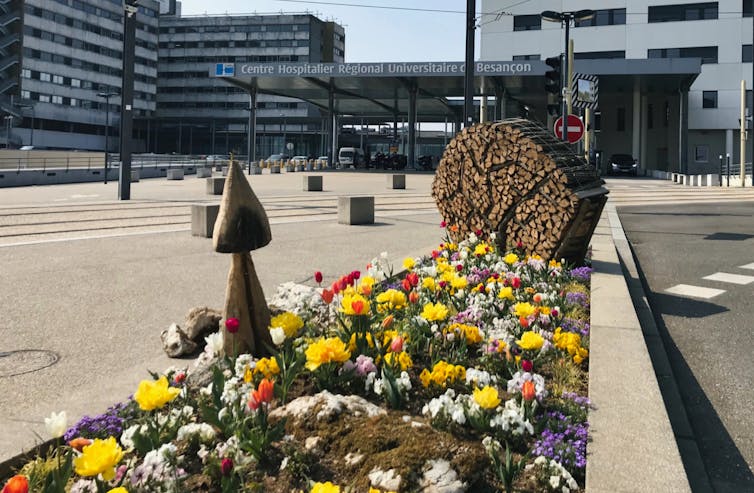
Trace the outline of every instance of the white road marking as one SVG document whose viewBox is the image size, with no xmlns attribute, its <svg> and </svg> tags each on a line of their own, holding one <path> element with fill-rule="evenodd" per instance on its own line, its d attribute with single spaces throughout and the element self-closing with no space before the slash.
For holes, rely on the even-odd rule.
<svg viewBox="0 0 754 493">
<path fill-rule="evenodd" d="M 750 276 L 727 273 L 721 272 L 716 273 L 702 278 L 708 280 L 724 282 L 729 283 L 742 285 L 746 285 L 754 282 L 754 277 Z"/>
<path fill-rule="evenodd" d="M 725 292 L 725 290 L 710 288 L 696 286 L 683 284 L 679 284 L 665 290 L 665 292 L 678 295 L 698 298 L 709 299 L 719 295 Z"/>
<path fill-rule="evenodd" d="M 38 240 L 4 244 L 0 244 L 0 248 L 9 247 L 25 246 L 32 245 L 64 242 L 85 240 L 131 236 L 155 234 L 180 232 L 187 231 L 191 231 L 191 227 L 187 228 L 173 229 L 155 231 L 137 232 L 119 233 L 103 235 L 73 237 Z"/>
<path fill-rule="evenodd" d="M 740 266 L 740 268 L 754 270 L 754 263 L 749 263 L 751 264 L 748 264 Z"/>
</svg>

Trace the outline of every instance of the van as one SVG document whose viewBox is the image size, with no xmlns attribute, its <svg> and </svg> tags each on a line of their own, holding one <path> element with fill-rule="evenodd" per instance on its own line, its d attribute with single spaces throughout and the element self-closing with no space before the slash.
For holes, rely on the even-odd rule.
<svg viewBox="0 0 754 493">
<path fill-rule="evenodd" d="M 339 150 L 338 157 L 338 161 L 341 166 L 353 166 L 355 167 L 366 166 L 366 160 L 364 152 L 361 148 L 349 147 L 344 147 Z"/>
</svg>

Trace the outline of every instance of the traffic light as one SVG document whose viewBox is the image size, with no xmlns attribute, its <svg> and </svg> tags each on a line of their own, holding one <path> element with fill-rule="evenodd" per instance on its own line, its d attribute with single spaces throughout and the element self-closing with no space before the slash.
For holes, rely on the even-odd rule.
<svg viewBox="0 0 754 493">
<path fill-rule="evenodd" d="M 546 59 L 545 62 L 553 70 L 548 70 L 545 74 L 545 90 L 548 92 L 560 97 L 562 92 L 562 75 L 561 71 L 562 63 L 561 56 L 551 57 Z"/>
</svg>

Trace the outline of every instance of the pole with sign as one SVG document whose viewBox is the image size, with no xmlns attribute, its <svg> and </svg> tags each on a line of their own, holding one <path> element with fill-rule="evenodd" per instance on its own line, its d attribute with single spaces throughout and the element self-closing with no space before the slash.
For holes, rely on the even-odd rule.
<svg viewBox="0 0 754 493">
<path fill-rule="evenodd" d="M 563 117 L 558 118 L 555 124 L 554 131 L 558 139 L 561 140 L 566 141 L 571 144 L 578 142 L 584 136 L 584 125 L 580 118 L 575 115 L 568 115 L 567 124 L 566 135 L 564 138 L 563 125 Z"/>
</svg>

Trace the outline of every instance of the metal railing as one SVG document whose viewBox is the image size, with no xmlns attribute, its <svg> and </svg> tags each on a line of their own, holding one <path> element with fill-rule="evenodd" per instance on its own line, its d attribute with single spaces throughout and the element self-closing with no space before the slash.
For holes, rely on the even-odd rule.
<svg viewBox="0 0 754 493">
<path fill-rule="evenodd" d="M 35 156 L 32 150 L 28 156 L 9 158 L 0 157 L 0 170 L 6 170 L 20 172 L 24 170 L 38 170 L 43 172 L 49 170 L 56 170 L 67 171 L 71 169 L 102 169 L 104 165 L 104 156 L 85 156 L 45 157 Z M 145 167 L 153 167 L 162 166 L 166 168 L 192 166 L 199 167 L 213 165 L 202 156 L 172 155 L 133 155 L 131 165 L 132 169 L 141 169 Z M 120 157 L 116 154 L 110 154 L 108 168 L 120 168 Z"/>
</svg>

